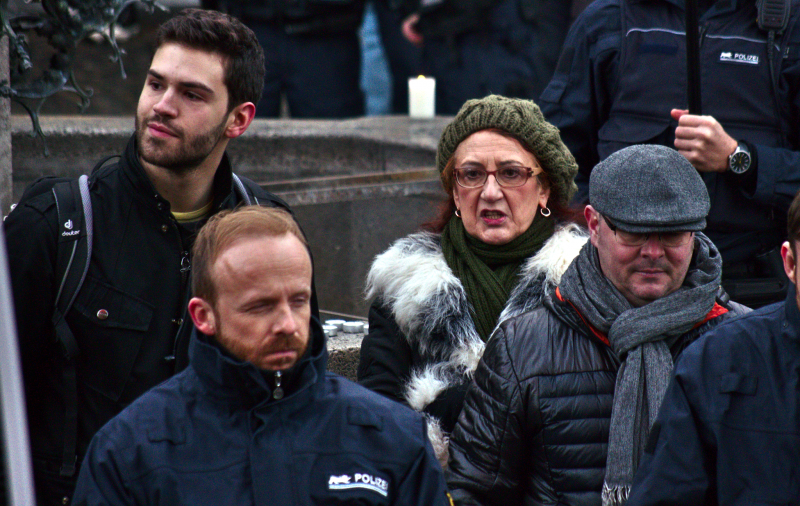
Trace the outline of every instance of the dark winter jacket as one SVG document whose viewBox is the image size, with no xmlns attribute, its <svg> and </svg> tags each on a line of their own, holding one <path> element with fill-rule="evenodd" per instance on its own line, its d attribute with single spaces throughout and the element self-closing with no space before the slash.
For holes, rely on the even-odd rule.
<svg viewBox="0 0 800 506">
<path fill-rule="evenodd" d="M 271 25 L 291 36 L 302 36 L 309 37 L 347 32 L 353 33 L 360 27 L 364 10 L 365 0 L 260 0 L 235 1 L 231 0 L 227 2 L 228 11 L 247 24 L 260 23 Z"/>
<path fill-rule="evenodd" d="M 74 502 L 80 506 L 123 505 L 297 505 L 341 504 L 386 505 L 445 505 L 447 500 L 443 475 L 425 434 L 425 421 L 416 413 L 325 370 L 327 354 L 320 324 L 313 320 L 308 350 L 296 365 L 284 373 L 281 384 L 285 396 L 278 401 L 273 397 L 274 373 L 257 369 L 251 364 L 232 358 L 210 337 L 195 333 L 190 350 L 190 368 L 146 394 L 101 429 L 93 440 L 82 467 Z"/>
<path fill-rule="evenodd" d="M 179 225 L 171 215 L 169 203 L 157 193 L 140 164 L 133 136 L 118 162 L 103 167 L 90 176 L 94 243 L 87 277 L 66 320 L 81 350 L 76 360 L 78 392 L 78 422 L 77 453 L 79 461 L 96 431 L 138 396 L 186 367 L 191 321 L 186 314 L 190 267 L 189 253 L 198 224 L 192 229 Z M 47 192 L 18 205 L 4 221 L 23 371 L 38 501 L 43 504 L 62 504 L 62 497 L 71 495 L 74 479 L 59 477 L 64 447 L 65 405 L 64 357 L 55 341 L 52 314 L 57 287 L 55 278 L 56 242 L 61 229 L 52 192 Z M 230 162 L 224 156 L 214 179 L 213 212 L 235 207 L 240 201 L 233 189 Z M 264 191 L 254 196 L 261 204 L 286 207 L 278 198 Z"/>
<path fill-rule="evenodd" d="M 448 267 L 441 250 L 439 234 L 421 233 L 411 235 L 398 241 L 375 259 L 368 276 L 368 295 L 376 298 L 370 310 L 370 331 L 362 343 L 358 376 L 360 384 L 425 413 L 429 422 L 429 436 L 442 462 L 447 461 L 447 436 L 455 425 L 469 382 L 485 347 L 474 326 L 466 293 L 460 281 Z M 576 226 L 571 225 L 560 228 L 536 254 L 523 264 L 518 284 L 512 292 L 500 317 L 500 322 L 540 305 L 545 285 L 556 285 L 573 258 L 577 255 L 588 237 Z"/>
<path fill-rule="evenodd" d="M 568 0 L 391 0 L 395 4 L 403 4 L 407 11 L 416 10 L 420 17 L 416 27 L 424 39 L 422 50 L 422 72 L 436 77 L 436 114 L 455 115 L 466 100 L 497 94 L 533 100 L 537 98 L 552 77 L 571 19 L 571 6 Z"/>
<path fill-rule="evenodd" d="M 552 288 L 546 294 L 542 307 L 502 323 L 491 339 L 476 372 L 457 425 L 451 437 L 448 484 L 457 505 L 566 505 L 599 506 L 605 470 L 610 422 L 616 377 L 620 361 L 603 336 L 586 324 L 583 318 L 567 300 L 563 302 Z M 731 303 L 731 310 L 713 318 L 678 339 L 671 349 L 674 356 L 706 330 L 745 310 L 741 305 Z M 708 316 L 714 316 L 726 310 L 718 306 Z"/>
<path fill-rule="evenodd" d="M 734 321 L 719 326 L 686 349 L 675 368 L 673 381 L 668 389 L 632 488 L 629 506 L 659 505 L 706 506 L 748 504 L 800 504 L 800 439 L 798 435 L 800 424 L 800 320 L 795 290 L 791 288 L 785 302 L 762 308 Z"/>
</svg>

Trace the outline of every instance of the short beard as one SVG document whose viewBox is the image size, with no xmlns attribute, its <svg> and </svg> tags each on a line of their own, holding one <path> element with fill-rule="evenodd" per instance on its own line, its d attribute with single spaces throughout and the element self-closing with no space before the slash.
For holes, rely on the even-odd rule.
<svg viewBox="0 0 800 506">
<path fill-rule="evenodd" d="M 259 362 L 259 356 L 250 356 L 254 349 L 241 344 L 240 340 L 227 334 L 223 325 L 223 321 L 215 306 L 212 303 L 212 311 L 214 315 L 215 325 L 215 330 L 214 339 L 229 355 L 240 361 L 250 364 L 263 371 L 272 371 L 273 369 L 264 368 Z M 302 358 L 309 349 L 311 337 L 311 329 L 309 328 L 309 333 L 307 341 L 303 344 L 296 334 L 290 337 L 282 337 L 289 343 L 291 348 L 298 351 L 297 361 L 288 368 L 294 367 Z"/>
<path fill-rule="evenodd" d="M 150 164 L 165 169 L 178 175 L 184 175 L 193 171 L 203 163 L 214 149 L 222 136 L 226 126 L 227 117 L 218 125 L 207 131 L 186 140 L 183 131 L 176 131 L 181 139 L 185 141 L 176 152 L 165 152 L 159 149 L 164 144 L 162 140 L 157 138 L 151 138 L 149 147 L 144 145 L 144 136 L 146 125 L 141 124 L 138 115 L 136 115 L 135 124 L 135 129 L 139 155 L 141 159 Z M 169 124 L 162 121 L 160 123 Z"/>
</svg>

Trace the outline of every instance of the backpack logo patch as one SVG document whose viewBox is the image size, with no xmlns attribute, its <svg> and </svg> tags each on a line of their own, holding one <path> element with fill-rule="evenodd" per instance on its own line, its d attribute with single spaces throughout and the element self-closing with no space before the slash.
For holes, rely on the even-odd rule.
<svg viewBox="0 0 800 506">
<path fill-rule="evenodd" d="M 63 224 L 65 230 L 61 235 L 65 237 L 68 237 L 78 235 L 80 232 L 80 230 L 72 230 L 74 226 L 74 225 L 71 219 L 68 220 L 68 221 Z"/>
<path fill-rule="evenodd" d="M 352 476 L 348 475 L 339 475 L 341 476 L 330 475 L 328 485 L 329 490 L 366 489 L 378 493 L 384 497 L 388 496 L 389 485 L 387 480 L 364 473 L 356 473 Z"/>
</svg>

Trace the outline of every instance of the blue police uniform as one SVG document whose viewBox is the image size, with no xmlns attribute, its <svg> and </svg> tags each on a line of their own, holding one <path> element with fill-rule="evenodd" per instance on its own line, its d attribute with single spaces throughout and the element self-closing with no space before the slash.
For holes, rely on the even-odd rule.
<svg viewBox="0 0 800 506">
<path fill-rule="evenodd" d="M 749 145 L 755 162 L 747 173 L 702 173 L 712 201 L 706 232 L 720 250 L 729 273 L 737 263 L 752 263 L 755 256 L 776 248 L 785 236 L 785 214 L 794 195 L 800 187 L 800 93 L 800 29 L 796 26 L 800 11 L 800 0 L 791 0 L 791 16 L 786 30 L 774 38 L 774 76 L 777 95 L 773 93 L 767 32 L 758 27 L 755 0 L 719 0 L 700 16 L 700 53 L 703 114 L 714 116 L 730 136 Z M 595 164 L 614 152 L 632 144 L 653 143 L 674 147 L 676 122 L 670 116 L 670 110 L 687 108 L 687 87 L 685 17 L 682 0 L 597 0 L 582 13 L 569 32 L 555 75 L 541 96 L 540 104 L 546 117 L 561 130 L 561 136 L 579 163 L 577 200 L 587 200 L 589 175 Z"/>
<path fill-rule="evenodd" d="M 263 94 L 256 111 L 257 117 L 276 117 L 280 114 L 281 96 L 285 94 L 291 116 L 297 118 L 344 118 L 364 115 L 364 100 L 360 85 L 360 47 L 358 32 L 363 14 L 364 0 L 248 0 L 239 2 L 231 2 L 228 9 L 252 29 L 264 49 L 266 73 Z"/>
<path fill-rule="evenodd" d="M 560 0 L 503 0 L 495 1 L 473 0 L 421 1 L 420 21 L 418 27 L 424 38 L 422 53 L 423 72 L 436 78 L 436 114 L 455 115 L 466 100 L 483 97 L 492 93 L 523 98 L 535 98 L 544 89 L 552 74 L 571 19 L 571 3 Z"/>
<path fill-rule="evenodd" d="M 195 331 L 189 348 L 190 366 L 181 373 L 145 394 L 99 431 L 92 442 L 84 460 L 72 504 L 83 506 L 120 505 L 300 505 L 445 506 L 448 502 L 443 474 L 427 438 L 424 418 L 407 408 L 325 370 L 328 357 L 321 326 L 313 319 L 308 352 L 291 368 L 283 372 L 282 381 L 276 385 L 274 374 L 232 357 L 211 337 Z"/>
</svg>

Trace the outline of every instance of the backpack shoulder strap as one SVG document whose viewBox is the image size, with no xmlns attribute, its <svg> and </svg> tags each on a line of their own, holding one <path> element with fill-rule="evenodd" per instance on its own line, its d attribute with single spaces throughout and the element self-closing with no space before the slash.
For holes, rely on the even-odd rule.
<svg viewBox="0 0 800 506">
<path fill-rule="evenodd" d="M 93 229 L 92 210 L 87 175 L 82 175 L 79 179 L 56 184 L 53 188 L 59 220 L 59 233 L 57 251 L 57 272 L 60 276 L 55 305 L 64 316 L 71 307 L 87 273 L 93 244 Z"/>
<path fill-rule="evenodd" d="M 286 202 L 277 196 L 265 190 L 258 184 L 246 177 L 241 177 L 232 172 L 234 187 L 238 196 L 245 205 L 259 205 L 271 207 L 280 207 L 294 215 L 294 213 Z"/>
<path fill-rule="evenodd" d="M 90 263 L 93 241 L 93 222 L 88 180 L 87 175 L 82 175 L 79 179 L 58 183 L 52 189 L 56 202 L 59 226 L 56 259 L 56 268 L 58 287 L 53 315 L 53 323 L 57 340 L 65 359 L 63 376 L 65 397 L 64 445 L 60 475 L 70 477 L 75 475 L 77 460 L 77 382 L 75 359 L 80 350 L 74 335 L 65 320 L 65 315 L 69 312 L 84 281 Z"/>
<path fill-rule="evenodd" d="M 237 194 L 242 201 L 247 205 L 253 205 L 253 199 L 257 205 L 258 201 L 254 195 L 252 200 L 247 192 L 247 191 L 241 178 L 236 174 L 232 172 L 232 178 L 234 183 L 234 187 Z"/>
</svg>

